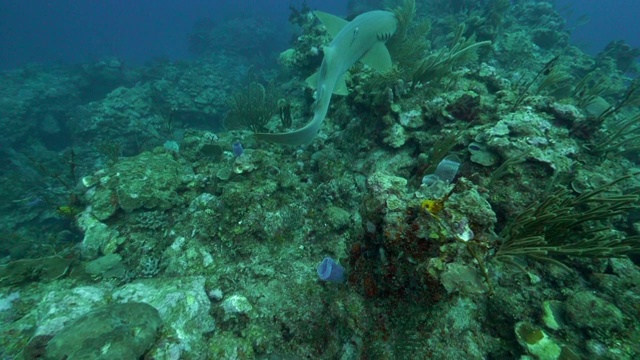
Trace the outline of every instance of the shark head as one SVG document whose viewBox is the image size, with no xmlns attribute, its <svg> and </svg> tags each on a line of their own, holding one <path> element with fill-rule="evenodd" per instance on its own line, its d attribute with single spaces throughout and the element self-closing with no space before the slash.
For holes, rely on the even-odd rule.
<svg viewBox="0 0 640 360">
<path fill-rule="evenodd" d="M 361 14 L 350 22 L 335 16 L 325 13 L 316 11 L 315 15 L 320 19 L 333 39 L 329 45 L 324 48 L 324 57 L 319 71 L 307 79 L 307 83 L 316 89 L 316 101 L 314 105 L 312 120 L 303 128 L 287 133 L 261 133 L 255 134 L 256 138 L 271 142 L 289 145 L 298 145 L 310 143 L 316 135 L 319 130 L 328 110 L 332 93 L 344 95 L 348 92 L 344 81 L 344 75 L 356 62 L 360 61 L 380 72 L 385 72 L 391 69 L 392 64 L 390 55 L 385 45 L 386 41 L 397 32 L 397 19 L 393 13 L 386 11 L 372 11 Z"/>
</svg>

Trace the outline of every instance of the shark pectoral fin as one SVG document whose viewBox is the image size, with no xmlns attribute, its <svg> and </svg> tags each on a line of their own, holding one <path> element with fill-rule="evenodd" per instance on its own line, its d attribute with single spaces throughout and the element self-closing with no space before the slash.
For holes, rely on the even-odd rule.
<svg viewBox="0 0 640 360">
<path fill-rule="evenodd" d="M 383 73 L 389 71 L 392 67 L 392 63 L 390 54 L 384 43 L 381 42 L 376 44 L 359 60 L 363 63 L 374 69 L 379 72 Z"/>
<path fill-rule="evenodd" d="M 308 77 L 305 81 L 310 88 L 315 89 L 316 89 L 318 80 L 318 72 L 315 72 L 315 73 Z"/>
<path fill-rule="evenodd" d="M 326 28 L 328 33 L 334 38 L 348 23 L 348 21 L 334 15 L 330 14 L 320 11 L 313 11 L 316 16 Z"/>
<path fill-rule="evenodd" d="M 349 94 L 348 88 L 347 88 L 345 80 L 345 73 L 338 78 L 334 87 L 333 94 L 345 96 Z"/>
</svg>

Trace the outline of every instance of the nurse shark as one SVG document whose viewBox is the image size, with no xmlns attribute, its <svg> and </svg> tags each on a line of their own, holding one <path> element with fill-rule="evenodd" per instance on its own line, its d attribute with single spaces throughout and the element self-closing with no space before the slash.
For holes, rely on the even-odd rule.
<svg viewBox="0 0 640 360">
<path fill-rule="evenodd" d="M 288 145 L 298 145 L 310 143 L 318 132 L 327 113 L 332 94 L 347 95 L 347 90 L 344 75 L 355 63 L 359 61 L 380 72 L 390 71 L 392 64 L 391 57 L 385 44 L 389 38 L 395 34 L 398 24 L 396 17 L 392 12 L 376 10 L 364 13 L 356 17 L 350 22 L 330 14 L 318 11 L 314 12 L 326 28 L 328 33 L 334 37 L 329 45 L 323 48 L 324 57 L 318 72 L 308 78 L 306 82 L 316 89 L 316 100 L 313 106 L 313 118 L 308 124 L 297 130 L 285 133 L 258 133 L 254 135 L 259 139 L 270 142 Z"/>
</svg>

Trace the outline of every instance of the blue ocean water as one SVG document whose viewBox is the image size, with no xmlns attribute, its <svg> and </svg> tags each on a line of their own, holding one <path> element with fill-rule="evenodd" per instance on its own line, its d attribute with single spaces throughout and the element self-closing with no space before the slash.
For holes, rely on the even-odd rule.
<svg viewBox="0 0 640 360">
<path fill-rule="evenodd" d="M 622 40 L 633 47 L 640 47 L 640 28 L 638 24 L 638 14 L 640 14 L 640 2 L 633 0 L 618 0 L 614 1 L 594 0 L 581 0 L 577 1 L 567 0 L 555 0 L 556 7 L 560 9 L 567 9 L 560 13 L 566 16 L 569 26 L 572 30 L 572 41 L 586 51 L 592 54 L 599 52 L 612 40 Z"/>
<path fill-rule="evenodd" d="M 158 57 L 181 59 L 189 57 L 186 39 L 196 20 L 207 16 L 215 21 L 243 14 L 258 14 L 274 24 L 285 35 L 274 44 L 277 51 L 285 48 L 290 28 L 286 20 L 289 14 L 288 5 L 300 5 L 303 1 L 271 0 L 267 1 L 249 0 L 182 0 L 138 1 L 113 0 L 109 1 L 33 0 L 29 1 L 0 1 L 0 69 L 14 68 L 29 62 L 48 63 L 71 63 L 97 59 L 104 56 L 118 56 L 128 63 L 140 63 Z M 640 11 L 640 2 L 633 0 L 617 0 L 612 2 L 600 0 L 556 0 L 556 6 L 561 9 L 570 5 L 569 26 L 574 27 L 572 40 L 591 53 L 598 53 L 610 40 L 622 40 L 635 47 L 640 46 L 640 29 L 637 22 L 637 15 Z M 347 0 L 308 0 L 307 5 L 311 8 L 345 16 L 347 9 Z M 589 21 L 585 23 L 583 15 L 588 17 Z"/>
<path fill-rule="evenodd" d="M 104 56 L 117 56 L 129 63 L 140 63 L 158 57 L 181 59 L 188 58 L 187 37 L 197 19 L 208 18 L 218 22 L 231 17 L 256 14 L 274 25 L 284 36 L 273 46 L 283 50 L 291 32 L 287 19 L 289 12 L 289 4 L 301 4 L 301 1 L 274 0 L 270 1 L 247 0 L 135 1 L 115 0 L 111 1 L 36 0 L 32 1 L 0 1 L 0 69 L 14 68 L 29 62 L 46 63 L 73 63 L 97 59 Z M 309 7 L 343 15 L 346 10 L 346 1 L 334 0 L 314 0 L 306 2 Z"/>
<path fill-rule="evenodd" d="M 640 359 L 640 343 L 640 56 L 636 1 L 496 0 L 386 0 L 0 1 L 0 359 L 345 359 Z"/>
</svg>

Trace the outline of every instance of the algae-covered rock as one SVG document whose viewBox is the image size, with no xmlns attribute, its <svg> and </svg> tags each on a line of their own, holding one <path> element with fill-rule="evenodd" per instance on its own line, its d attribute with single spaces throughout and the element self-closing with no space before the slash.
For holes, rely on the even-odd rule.
<svg viewBox="0 0 640 360">
<path fill-rule="evenodd" d="M 334 229 L 340 229 L 346 227 L 351 221 L 351 216 L 349 212 L 339 207 L 333 206 L 329 206 L 325 212 L 327 221 L 329 222 Z"/>
<path fill-rule="evenodd" d="M 280 53 L 278 57 L 278 63 L 286 67 L 293 68 L 295 64 L 296 51 L 293 49 L 289 48 Z"/>
<path fill-rule="evenodd" d="M 85 211 L 78 217 L 77 224 L 84 233 L 84 235 L 81 246 L 81 251 L 83 256 L 88 259 L 95 259 L 100 253 L 105 254 L 109 254 L 114 252 L 118 245 L 119 245 L 125 240 L 120 235 L 118 231 L 109 227 L 105 224 L 99 221 L 90 213 Z"/>
<path fill-rule="evenodd" d="M 33 259 L 22 259 L 10 262 L 0 266 L 0 286 L 10 286 L 23 285 L 27 283 L 44 281 L 45 282 L 52 281 L 61 278 L 67 274 L 72 264 L 72 260 L 66 259 L 56 256 Z"/>
<path fill-rule="evenodd" d="M 493 210 L 490 203 L 481 195 L 474 186 L 467 191 L 455 194 L 452 195 L 447 205 L 450 209 L 463 214 L 473 223 L 487 227 L 491 227 L 498 221 L 496 213 Z M 469 181 L 465 179 L 460 179 L 459 184 L 470 185 Z"/>
<path fill-rule="evenodd" d="M 404 145 L 408 141 L 409 136 L 403 127 L 399 124 L 394 124 L 389 128 L 384 131 L 385 138 L 384 136 L 383 142 L 393 148 L 398 148 Z"/>
<path fill-rule="evenodd" d="M 367 179 L 368 185 L 374 193 L 379 194 L 377 193 L 398 192 L 405 191 L 407 183 L 407 180 L 401 177 L 393 176 L 380 172 L 376 172 Z"/>
<path fill-rule="evenodd" d="M 55 336 L 68 324 L 90 312 L 108 304 L 106 297 L 112 289 L 111 283 L 106 285 L 100 284 L 93 286 L 61 287 L 57 283 L 50 286 L 46 287 L 46 291 L 42 294 L 39 302 L 34 305 L 28 316 L 25 320 L 32 317 L 32 322 L 25 322 L 35 328 L 33 336 Z"/>
<path fill-rule="evenodd" d="M 217 171 L 216 176 L 219 179 L 224 181 L 229 180 L 232 175 L 232 169 L 229 167 L 222 167 Z"/>
<path fill-rule="evenodd" d="M 421 109 L 414 109 L 409 111 L 400 113 L 399 116 L 399 120 L 400 124 L 406 128 L 413 129 L 421 128 L 424 124 L 424 120 Z"/>
<path fill-rule="evenodd" d="M 482 141 L 486 149 L 499 155 L 503 158 L 518 158 L 525 154 L 528 159 L 534 159 L 549 165 L 554 169 L 563 170 L 569 169 L 572 163 L 570 159 L 573 154 L 579 152 L 579 148 L 575 141 L 568 136 L 568 130 L 563 128 L 555 127 L 552 122 L 539 114 L 527 110 L 509 114 L 505 116 L 493 126 L 476 138 L 478 142 Z"/>
<path fill-rule="evenodd" d="M 377 207 L 382 206 L 386 207 L 390 206 L 396 210 L 402 208 L 400 196 L 406 192 L 407 184 L 407 180 L 401 177 L 388 175 L 382 172 L 376 172 L 367 179 L 367 186 L 371 191 L 372 199 L 371 197 L 372 202 L 371 206 Z"/>
<path fill-rule="evenodd" d="M 124 278 L 126 270 L 122 262 L 122 257 L 118 254 L 113 253 L 98 258 L 92 261 L 88 262 L 85 266 L 85 270 L 88 274 L 105 278 Z"/>
<path fill-rule="evenodd" d="M 120 207 L 127 212 L 143 207 L 150 209 L 154 208 L 167 209 L 176 203 L 178 197 L 176 190 L 181 184 L 185 175 L 192 173 L 174 159 L 169 153 L 153 154 L 148 152 L 119 162 L 114 168 L 119 181 L 115 189 Z"/>
<path fill-rule="evenodd" d="M 212 359 L 254 359 L 254 351 L 250 340 L 243 337 L 236 336 L 232 333 L 226 331 L 215 334 L 209 343 L 208 354 Z"/>
<path fill-rule="evenodd" d="M 574 294 L 567 299 L 565 306 L 568 321 L 578 328 L 589 330 L 595 332 L 601 332 L 608 333 L 612 331 L 623 329 L 623 314 L 616 306 L 588 291 L 582 291 Z"/>
<path fill-rule="evenodd" d="M 158 311 L 150 305 L 143 303 L 126 303 L 106 306 L 85 314 L 64 328 L 52 338 L 46 348 L 45 359 L 65 359 L 69 360 L 78 359 L 136 359 L 141 357 L 154 343 L 162 324 Z"/>
<path fill-rule="evenodd" d="M 110 171 L 100 179 L 100 185 L 96 187 L 95 192 L 88 199 L 92 205 L 92 214 L 102 221 L 113 215 L 118 208 L 127 211 L 132 211 L 140 208 L 155 209 L 168 209 L 179 201 L 177 190 L 193 173 L 190 168 L 181 164 L 169 153 L 152 153 L 146 152 L 136 156 L 123 159 L 116 163 Z"/>
<path fill-rule="evenodd" d="M 111 304 L 145 303 L 149 310 L 133 310 L 137 315 L 132 319 L 123 315 L 110 320 L 109 326 L 119 330 L 119 335 L 136 336 L 138 332 L 148 329 L 150 325 L 140 324 L 137 319 L 150 313 L 155 308 L 164 325 L 160 339 L 161 344 L 151 349 L 147 357 L 159 359 L 198 358 L 196 354 L 203 354 L 207 345 L 203 338 L 215 329 L 214 321 L 209 313 L 211 304 L 204 287 L 205 277 L 197 277 L 184 276 L 177 278 L 159 278 L 138 280 L 116 288 L 110 281 L 99 282 L 89 286 L 69 287 L 60 283 L 42 284 L 43 293 L 32 306 L 25 308 L 26 314 L 17 325 L 29 329 L 29 336 L 56 336 L 77 319 L 97 316 L 95 311 Z M 140 352 L 135 356 L 112 356 L 108 359 L 140 359 Z M 83 359 L 101 359 L 101 357 L 88 356 Z M 28 295 L 21 291 L 21 298 L 27 299 Z M 98 340 L 87 340 L 87 346 Z M 125 320 L 131 323 L 130 328 L 125 324 Z M 119 326 L 116 320 L 120 320 L 124 323 Z M 120 308 L 114 307 L 114 313 Z"/>
<path fill-rule="evenodd" d="M 221 305 L 227 315 L 246 314 L 250 312 L 253 308 L 248 299 L 244 296 L 235 294 L 231 296 L 223 301 L 222 305 Z"/>
<path fill-rule="evenodd" d="M 440 279 L 444 287 L 448 293 L 460 292 L 464 294 L 484 293 L 488 290 L 484 280 L 478 270 L 473 267 L 456 263 L 451 263 L 446 265 L 445 269 Z"/>
<path fill-rule="evenodd" d="M 116 200 L 115 194 L 109 189 L 102 187 L 93 188 L 85 193 L 86 200 L 92 204 L 91 211 L 91 215 L 98 220 L 103 221 L 109 218 L 118 210 L 118 206 L 115 200 Z M 104 177 L 102 181 L 108 182 L 109 177 Z"/>
<path fill-rule="evenodd" d="M 173 279 L 154 279 L 132 282 L 121 287 L 112 293 L 112 299 L 117 302 L 143 302 L 151 305 L 159 310 L 160 316 L 166 325 L 163 330 L 164 335 L 170 334 L 164 340 L 163 347 L 152 350 L 148 358 L 169 358 L 167 352 L 173 352 L 173 358 L 184 358 L 184 353 L 188 351 L 194 354 L 198 353 L 206 346 L 203 340 L 204 335 L 212 332 L 215 328 L 215 324 L 209 313 L 211 303 L 204 288 L 205 281 L 204 277 L 193 277 L 184 276 Z"/>
</svg>

